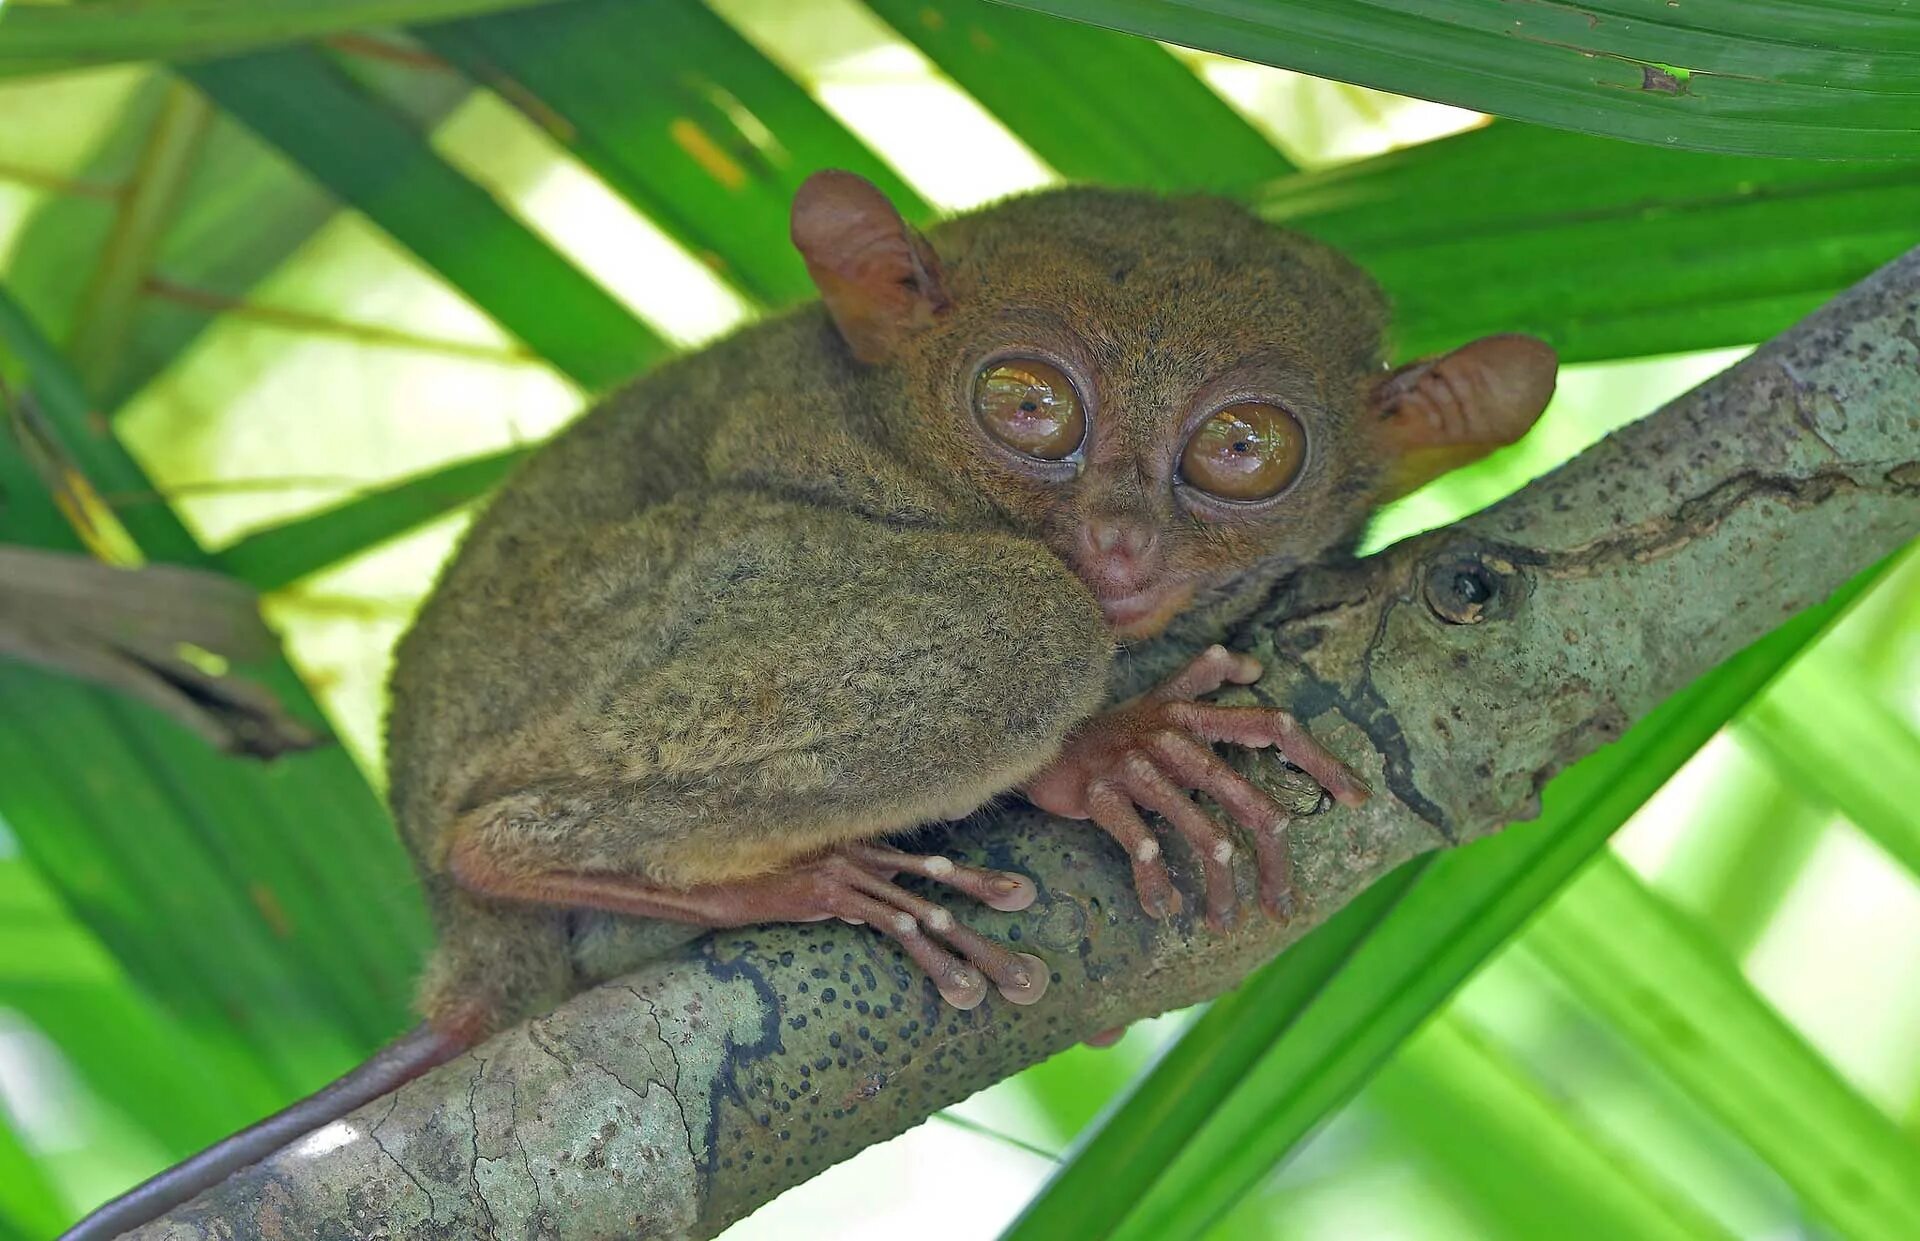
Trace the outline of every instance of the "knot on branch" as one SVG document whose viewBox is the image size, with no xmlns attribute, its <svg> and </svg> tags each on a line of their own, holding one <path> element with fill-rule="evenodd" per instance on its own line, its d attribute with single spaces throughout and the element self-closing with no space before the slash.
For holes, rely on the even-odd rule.
<svg viewBox="0 0 1920 1241">
<path fill-rule="evenodd" d="M 1508 614 L 1526 586 L 1515 566 L 1476 548 L 1452 546 L 1431 559 L 1425 569 L 1423 598 L 1433 614 L 1447 624 L 1474 625 Z"/>
</svg>

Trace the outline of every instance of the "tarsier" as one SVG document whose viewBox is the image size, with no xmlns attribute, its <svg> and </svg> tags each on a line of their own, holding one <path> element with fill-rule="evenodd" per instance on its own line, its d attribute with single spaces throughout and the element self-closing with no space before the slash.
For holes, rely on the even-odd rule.
<svg viewBox="0 0 1920 1241">
<path fill-rule="evenodd" d="M 1048 966 L 968 929 L 968 902 L 1019 911 L 1037 896 L 1030 879 L 893 848 L 885 838 L 1015 793 L 1054 815 L 1091 821 L 1127 853 L 1145 912 L 1163 919 L 1181 911 L 1162 839 L 1177 837 L 1197 861 L 1206 920 L 1221 928 L 1234 913 L 1233 854 L 1250 844 L 1265 913 L 1284 917 L 1292 903 L 1284 809 L 1225 762 L 1215 746 L 1272 747 L 1348 805 L 1367 796 L 1359 780 L 1282 711 L 1207 702 L 1208 693 L 1261 676 L 1255 660 L 1212 646 L 1145 696 L 1112 702 L 1116 653 L 1191 611 L 1232 614 L 1293 568 L 1349 550 L 1378 504 L 1521 435 L 1552 395 L 1555 355 L 1531 337 L 1494 336 L 1391 371 L 1384 366 L 1385 302 L 1371 279 L 1333 250 L 1222 201 L 1074 188 L 1019 197 L 917 234 L 868 182 L 823 171 L 798 190 L 791 231 L 822 298 L 659 369 L 607 399 L 523 466 L 479 519 L 398 652 L 389 735 L 393 810 L 430 895 L 441 936 L 420 993 L 425 1025 L 344 1080 L 133 1194 L 121 1228 L 605 975 L 585 942 L 636 919 L 706 928 L 839 917 L 892 939 L 953 1006 L 1041 1001 Z"/>
</svg>

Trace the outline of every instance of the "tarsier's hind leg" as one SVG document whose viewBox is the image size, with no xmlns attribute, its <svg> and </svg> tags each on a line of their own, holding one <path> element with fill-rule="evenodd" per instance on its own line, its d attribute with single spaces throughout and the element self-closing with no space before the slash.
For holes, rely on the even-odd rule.
<svg viewBox="0 0 1920 1241">
<path fill-rule="evenodd" d="M 582 988 L 574 965 L 568 914 L 560 908 L 505 903 L 462 889 L 443 874 L 428 879 L 438 939 L 418 983 L 416 1006 L 434 1029 L 470 1045 L 519 1020 L 549 1010 Z"/>
<path fill-rule="evenodd" d="M 1051 757 L 1062 733 L 1104 701 L 1111 646 L 1096 603 L 1057 557 L 1033 542 L 997 534 L 937 536 L 856 516 L 718 493 L 648 520 L 697 519 L 708 545 L 660 584 L 642 615 L 609 611 L 604 633 L 620 635 L 561 697 L 556 715 L 462 755 L 431 841 L 429 864 L 479 896 L 714 926 L 835 918 L 867 923 L 899 944 L 956 1004 L 978 1004 L 990 981 L 1012 999 L 1037 1000 L 1046 972 L 962 926 L 963 907 L 943 908 L 893 882 L 905 872 L 1008 910 L 1034 899 L 1030 881 L 876 848 L 873 841 L 920 824 L 963 817 L 1023 781 Z M 621 582 L 662 543 L 609 535 L 575 572 Z"/>
<path fill-rule="evenodd" d="M 1023 876 L 971 867 L 944 857 L 911 854 L 874 844 L 852 842 L 762 876 L 681 887 L 660 885 L 634 874 L 529 865 L 523 852 L 507 861 L 476 832 L 458 838 L 448 858 L 449 874 L 465 889 L 481 897 L 586 909 L 716 927 L 834 918 L 864 924 L 893 940 L 929 976 L 944 999 L 963 1010 L 979 1005 L 990 982 L 1009 1002 L 1035 1003 L 1046 991 L 1049 970 L 1038 957 L 1014 952 L 972 930 L 943 905 L 911 893 L 893 881 L 903 872 L 920 876 L 1004 911 L 1024 909 L 1036 898 L 1035 886 Z"/>
</svg>

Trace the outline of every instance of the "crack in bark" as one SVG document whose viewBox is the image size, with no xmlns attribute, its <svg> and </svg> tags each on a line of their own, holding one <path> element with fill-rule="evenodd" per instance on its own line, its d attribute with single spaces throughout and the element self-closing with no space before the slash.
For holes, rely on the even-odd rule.
<svg viewBox="0 0 1920 1241">
<path fill-rule="evenodd" d="M 514 1093 L 514 1112 L 516 1123 L 513 1127 L 512 1141 L 519 1154 L 523 1171 L 534 1199 L 533 1224 L 537 1233 L 544 1230 L 543 1225 L 546 1218 L 546 1209 L 541 1187 L 532 1167 L 530 1156 L 520 1135 L 518 1123 L 518 1091 L 517 1084 Z"/>
<path fill-rule="evenodd" d="M 543 1053 L 560 1065 L 570 1075 L 573 1070 L 573 1063 L 554 1047 L 544 1034 L 542 1019 L 537 1018 L 527 1022 L 524 1027 L 529 1041 Z"/>
<path fill-rule="evenodd" d="M 475 1067 L 468 1084 L 466 1107 L 471 1134 L 472 1156 L 469 1162 L 467 1178 L 473 1189 L 473 1197 L 486 1217 L 488 1237 L 499 1236 L 498 1222 L 478 1176 L 479 1165 L 482 1160 L 480 1153 L 480 1124 L 476 1099 L 478 1090 L 486 1072 L 489 1061 L 476 1053 L 474 1057 Z"/>
<path fill-rule="evenodd" d="M 1704 493 L 1681 502 L 1673 512 L 1655 518 L 1620 533 L 1562 549 L 1537 549 L 1499 540 L 1479 540 L 1479 546 L 1505 560 L 1557 578 L 1592 577 L 1626 563 L 1645 563 L 1671 556 L 1692 541 L 1715 532 L 1723 522 L 1751 500 L 1771 499 L 1799 512 L 1829 501 L 1840 492 L 1872 489 L 1854 477 L 1854 472 L 1868 468 L 1896 471 L 1916 464 L 1909 461 L 1886 466 L 1878 462 L 1850 469 L 1830 468 L 1799 477 L 1748 471 L 1729 476 Z M 1895 484 L 1897 490 L 1912 490 Z"/>
<path fill-rule="evenodd" d="M 386 1115 L 368 1131 L 368 1138 L 374 1145 L 427 1199 L 429 1219 L 436 1218 L 438 1210 L 432 1191 L 407 1165 L 395 1156 L 392 1152 L 379 1138 L 379 1130 L 392 1116 L 399 1103 L 399 1098 L 397 1094 L 390 1099 Z"/>
<path fill-rule="evenodd" d="M 1838 445 L 1833 442 L 1807 405 L 1807 394 L 1812 386 L 1802 379 L 1788 360 L 1776 359 L 1772 365 L 1786 382 L 1792 396 L 1796 419 L 1812 437 L 1822 444 L 1835 459 L 1844 460 L 1845 454 Z"/>
<path fill-rule="evenodd" d="M 655 1035 L 673 1065 L 674 1083 L 669 1091 L 680 1119 L 681 1130 L 692 1168 L 700 1171 L 703 1162 L 694 1142 L 692 1121 L 688 1114 L 685 1100 L 681 1092 L 683 1083 L 682 1069 L 678 1053 L 667 1036 L 665 1026 L 653 1001 L 631 985 L 619 984 L 625 988 L 646 1010 L 654 1025 Z M 644 1096 L 637 1092 L 610 1067 L 601 1066 L 624 1087 L 644 1100 Z M 662 1082 L 650 1081 L 648 1085 L 668 1089 Z"/>
</svg>

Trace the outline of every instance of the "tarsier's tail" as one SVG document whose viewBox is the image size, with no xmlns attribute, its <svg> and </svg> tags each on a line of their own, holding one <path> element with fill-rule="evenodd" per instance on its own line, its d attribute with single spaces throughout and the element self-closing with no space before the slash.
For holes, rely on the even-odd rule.
<svg viewBox="0 0 1920 1241">
<path fill-rule="evenodd" d="M 204 1151 L 160 1173 L 96 1209 L 61 1236 L 58 1241 L 107 1241 L 153 1220 L 275 1151 L 464 1052 L 472 1044 L 436 1031 L 423 1023 L 373 1054 L 369 1059 L 318 1091 L 236 1133 Z"/>
</svg>

